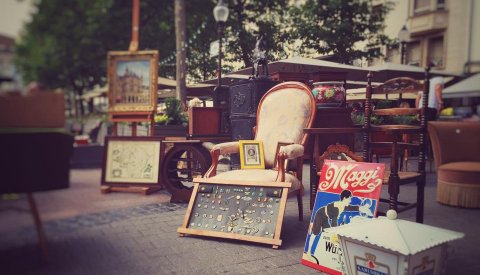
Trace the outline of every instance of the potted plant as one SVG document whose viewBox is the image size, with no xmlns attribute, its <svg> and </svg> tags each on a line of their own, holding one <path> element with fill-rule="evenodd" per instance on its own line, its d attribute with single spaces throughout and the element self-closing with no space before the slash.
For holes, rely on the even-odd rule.
<svg viewBox="0 0 480 275">
<path fill-rule="evenodd" d="M 154 134 L 158 136 L 184 136 L 187 134 L 188 116 L 182 111 L 181 106 L 181 101 L 173 97 L 165 98 L 165 110 L 163 114 L 155 116 Z"/>
</svg>

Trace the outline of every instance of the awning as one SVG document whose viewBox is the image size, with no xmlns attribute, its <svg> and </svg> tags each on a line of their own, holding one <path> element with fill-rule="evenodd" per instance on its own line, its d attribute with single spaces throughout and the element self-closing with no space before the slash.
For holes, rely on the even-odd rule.
<svg viewBox="0 0 480 275">
<path fill-rule="evenodd" d="M 240 74 L 231 73 L 229 74 L 222 75 L 221 84 L 224 85 L 229 85 L 236 81 L 247 79 L 249 79 L 250 75 Z M 218 78 L 213 78 L 201 82 L 201 83 L 206 84 L 218 85 L 217 84 L 218 82 Z"/>
<path fill-rule="evenodd" d="M 270 74 L 280 72 L 286 72 L 305 73 L 305 74 L 318 72 L 333 73 L 345 73 L 346 80 L 355 81 L 366 81 L 366 78 L 368 71 L 364 68 L 322 60 L 302 57 L 293 57 L 291 58 L 275 61 L 268 63 L 268 70 Z M 231 73 L 232 74 L 251 75 L 252 71 L 251 66 Z M 225 74 L 226 77 L 231 74 Z"/>
<path fill-rule="evenodd" d="M 212 97 L 215 85 L 209 84 L 187 84 L 187 98 L 200 97 Z M 171 97 L 175 97 L 176 81 L 172 79 L 162 77 L 158 77 L 158 94 L 159 98 Z M 107 96 L 108 90 L 108 84 L 102 87 L 98 87 L 92 90 L 86 92 L 82 97 L 82 99 L 87 100 L 97 97 L 103 96 Z"/>
<path fill-rule="evenodd" d="M 108 90 L 108 86 L 105 86 L 101 87 L 97 87 L 93 89 L 88 91 L 84 94 L 83 94 L 81 98 L 84 100 L 88 100 L 99 97 L 106 97 L 107 95 Z"/>
<path fill-rule="evenodd" d="M 480 97 L 480 73 L 478 73 L 465 79 L 447 88 L 442 91 L 442 98 L 452 98 L 475 97 Z"/>
<path fill-rule="evenodd" d="M 423 80 L 425 77 L 425 69 L 421 67 L 416 66 L 393 63 L 385 62 L 384 64 L 367 67 L 366 69 L 372 71 L 373 77 L 372 81 L 380 82 L 384 82 L 390 79 L 400 77 L 408 77 L 419 80 Z M 461 74 L 458 74 L 450 72 L 434 70 L 430 70 L 430 76 L 432 77 L 436 76 L 451 77 L 461 77 Z"/>
</svg>

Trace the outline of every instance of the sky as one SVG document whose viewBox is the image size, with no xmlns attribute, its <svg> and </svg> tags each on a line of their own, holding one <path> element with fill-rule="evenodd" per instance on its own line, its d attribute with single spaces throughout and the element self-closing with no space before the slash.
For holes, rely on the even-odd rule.
<svg viewBox="0 0 480 275">
<path fill-rule="evenodd" d="M 9 36 L 14 38 L 18 38 L 23 25 L 30 20 L 30 14 L 33 9 L 31 4 L 32 0 L 0 0 L 0 34 Z"/>
</svg>

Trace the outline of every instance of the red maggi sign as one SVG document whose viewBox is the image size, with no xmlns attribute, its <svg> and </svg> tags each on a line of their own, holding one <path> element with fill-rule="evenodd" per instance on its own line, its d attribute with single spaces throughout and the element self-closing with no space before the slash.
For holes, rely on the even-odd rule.
<svg viewBox="0 0 480 275">
<path fill-rule="evenodd" d="M 319 182 L 317 195 L 315 201 L 302 259 L 301 263 L 330 274 L 342 274 L 342 250 L 336 236 L 323 230 L 327 228 L 349 223 L 357 219 L 373 218 L 376 214 L 378 205 L 384 172 L 384 164 L 374 163 L 353 162 L 332 160 L 326 160 L 323 166 Z"/>
<path fill-rule="evenodd" d="M 374 164 L 367 168 L 364 163 L 345 162 L 326 160 L 322 170 L 322 172 L 318 188 L 319 191 L 331 191 L 348 189 L 348 190 L 359 193 L 372 193 L 376 188 L 382 184 L 383 171 L 384 167 L 383 164 Z M 379 177 L 379 172 L 382 172 L 382 177 Z"/>
</svg>

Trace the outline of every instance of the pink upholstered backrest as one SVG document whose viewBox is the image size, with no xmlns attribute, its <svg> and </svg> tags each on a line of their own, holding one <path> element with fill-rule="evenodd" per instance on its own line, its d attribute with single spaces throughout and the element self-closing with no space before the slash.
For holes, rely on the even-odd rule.
<svg viewBox="0 0 480 275">
<path fill-rule="evenodd" d="M 436 167 L 446 163 L 462 161 L 480 161 L 480 122 L 455 122 L 433 121 L 428 123 L 428 130 L 432 144 L 435 162 Z"/>
<path fill-rule="evenodd" d="M 305 145 L 306 140 L 306 136 L 302 129 L 311 127 L 316 110 L 315 105 L 315 101 L 309 87 L 302 83 L 298 82 L 285 82 L 275 86 L 266 93 L 261 100 L 257 112 L 257 122 L 255 139 L 263 141 L 266 168 L 271 168 L 273 165 L 278 142 L 285 142 Z"/>
</svg>

